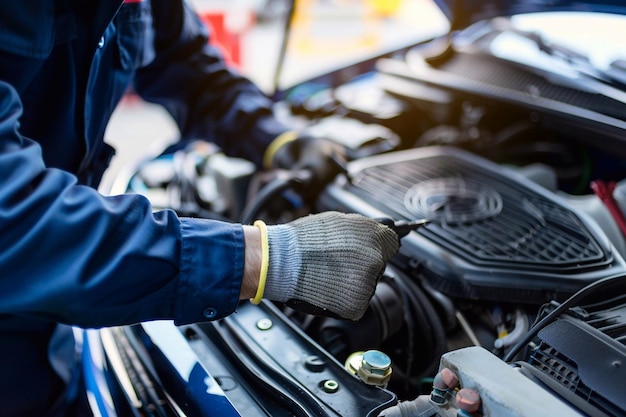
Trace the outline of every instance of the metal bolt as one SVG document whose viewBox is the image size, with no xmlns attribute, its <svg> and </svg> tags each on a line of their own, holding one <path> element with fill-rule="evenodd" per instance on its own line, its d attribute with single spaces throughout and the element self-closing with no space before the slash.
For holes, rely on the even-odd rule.
<svg viewBox="0 0 626 417">
<path fill-rule="evenodd" d="M 374 350 L 370 350 L 365 352 L 362 357 L 361 366 L 367 371 L 375 375 L 385 375 L 390 367 L 391 365 L 391 360 L 389 356 L 379 351 Z"/>
<path fill-rule="evenodd" d="M 273 325 L 272 321 L 271 320 L 267 318 L 263 318 L 263 319 L 258 320 L 256 324 L 257 328 L 264 331 L 267 330 L 269 330 Z"/>
<path fill-rule="evenodd" d="M 363 353 L 360 364 L 356 370 L 356 373 L 362 381 L 369 385 L 386 386 L 391 376 L 392 371 L 391 364 L 391 360 L 388 355 L 376 350 L 371 350 Z"/>
</svg>

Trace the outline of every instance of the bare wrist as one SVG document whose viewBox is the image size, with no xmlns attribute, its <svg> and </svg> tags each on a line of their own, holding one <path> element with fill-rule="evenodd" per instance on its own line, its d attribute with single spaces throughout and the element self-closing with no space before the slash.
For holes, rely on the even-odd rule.
<svg viewBox="0 0 626 417">
<path fill-rule="evenodd" d="M 244 269 L 240 294 L 240 299 L 242 300 L 251 298 L 255 296 L 258 286 L 262 260 L 261 234 L 258 228 L 253 226 L 243 225 L 244 233 L 245 250 L 244 261 Z"/>
</svg>

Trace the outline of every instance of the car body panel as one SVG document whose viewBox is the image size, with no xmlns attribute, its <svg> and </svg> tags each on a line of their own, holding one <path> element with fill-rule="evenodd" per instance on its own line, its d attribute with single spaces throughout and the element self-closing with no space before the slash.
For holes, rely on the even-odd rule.
<svg viewBox="0 0 626 417">
<path fill-rule="evenodd" d="M 491 0 L 487 1 L 475 0 L 434 0 L 450 21 L 452 30 L 463 29 L 471 24 L 479 21 L 501 16 L 509 16 L 528 13 L 566 11 L 626 14 L 626 6 L 623 1 L 617 0 L 609 1 L 605 0 L 591 2 L 567 0 L 536 0 L 532 1 L 520 0 Z"/>
</svg>

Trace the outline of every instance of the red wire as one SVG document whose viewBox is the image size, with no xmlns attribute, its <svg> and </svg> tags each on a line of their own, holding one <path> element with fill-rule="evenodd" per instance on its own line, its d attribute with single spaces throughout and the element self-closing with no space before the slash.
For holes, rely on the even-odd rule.
<svg viewBox="0 0 626 417">
<path fill-rule="evenodd" d="M 613 182 L 609 182 L 607 183 L 601 180 L 596 180 L 591 182 L 590 187 L 598 197 L 605 205 L 618 225 L 623 235 L 626 236 L 626 218 L 613 196 L 613 192 L 617 183 Z"/>
</svg>

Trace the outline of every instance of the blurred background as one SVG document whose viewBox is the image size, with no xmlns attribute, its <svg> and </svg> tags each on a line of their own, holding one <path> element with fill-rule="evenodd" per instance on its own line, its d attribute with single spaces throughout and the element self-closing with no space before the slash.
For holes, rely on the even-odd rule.
<svg viewBox="0 0 626 417">
<path fill-rule="evenodd" d="M 448 31 L 448 22 L 432 0 L 296 0 L 294 7 L 291 0 L 188 0 L 212 31 L 212 39 L 223 51 L 228 61 L 256 83 L 269 96 L 278 88 L 289 86 L 312 77 L 385 52 L 395 50 Z M 115 190 L 115 179 L 138 160 L 157 153 L 178 137 L 177 128 L 167 113 L 159 107 L 145 102 L 130 94 L 120 103 L 108 127 L 105 137 L 107 142 L 116 148 L 117 153 L 103 179 L 100 190 L 105 194 Z M 286 30 L 291 7 L 293 8 L 290 30 Z"/>
</svg>

